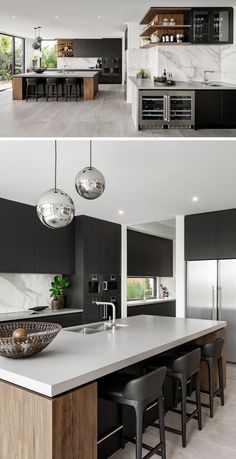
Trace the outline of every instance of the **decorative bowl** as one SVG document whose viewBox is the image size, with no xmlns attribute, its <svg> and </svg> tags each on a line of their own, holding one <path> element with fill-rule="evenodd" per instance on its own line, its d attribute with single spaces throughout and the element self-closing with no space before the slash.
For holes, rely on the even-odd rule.
<svg viewBox="0 0 236 459">
<path fill-rule="evenodd" d="M 42 311 L 50 307 L 48 306 L 37 306 L 29 308 L 29 310 L 35 311 L 38 312 Z"/>
<path fill-rule="evenodd" d="M 36 68 L 32 70 L 35 71 L 33 72 L 40 74 L 44 73 L 47 69 L 48 68 Z"/>
<path fill-rule="evenodd" d="M 0 324 L 0 355 L 4 357 L 13 358 L 25 358 L 40 352 L 50 344 L 62 328 L 61 325 L 55 323 L 35 322 L 10 322 L 6 323 Z M 14 331 L 19 328 L 24 328 L 27 332 L 27 336 L 23 338 L 14 338 L 12 335 Z"/>
</svg>

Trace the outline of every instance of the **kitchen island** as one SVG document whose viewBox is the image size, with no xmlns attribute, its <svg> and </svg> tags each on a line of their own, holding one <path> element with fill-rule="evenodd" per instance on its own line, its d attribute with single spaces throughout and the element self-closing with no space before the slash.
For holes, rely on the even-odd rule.
<svg viewBox="0 0 236 459">
<path fill-rule="evenodd" d="M 0 442 L 0 458 L 5 459 L 61 459 L 97 459 L 97 380 L 104 376 L 190 341 L 203 344 L 225 335 L 226 322 L 191 319 L 182 319 L 141 315 L 134 317 L 117 320 L 119 328 L 113 331 L 106 331 L 89 335 L 68 331 L 62 331 L 48 348 L 36 356 L 22 360 L 13 360 L 0 358 L 0 400 L 1 406 L 0 429 L 4 442 Z M 204 385 L 204 367 L 202 381 Z M 225 371 L 225 355 L 224 357 L 224 373 Z"/>
<path fill-rule="evenodd" d="M 132 83 L 132 117 L 136 130 L 142 129 L 167 128 L 232 128 L 236 127 L 236 84 L 232 84 L 219 81 L 206 82 L 190 81 L 176 81 L 173 86 L 157 83 L 155 83 L 153 78 L 140 79 L 135 77 L 128 77 Z"/>
<path fill-rule="evenodd" d="M 24 100 L 26 96 L 26 78 L 39 78 L 44 80 L 48 78 L 59 78 L 64 79 L 70 77 L 83 79 L 83 84 L 84 100 L 94 100 L 98 91 L 98 81 L 99 71 L 76 71 L 72 72 L 58 71 L 47 71 L 39 75 L 38 73 L 32 72 L 13 75 L 13 100 Z"/>
</svg>

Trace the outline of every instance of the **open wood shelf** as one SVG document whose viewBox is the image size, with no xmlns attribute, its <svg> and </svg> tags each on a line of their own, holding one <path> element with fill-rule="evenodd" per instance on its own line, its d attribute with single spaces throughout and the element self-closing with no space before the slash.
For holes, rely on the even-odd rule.
<svg viewBox="0 0 236 459">
<path fill-rule="evenodd" d="M 157 42 L 155 43 L 149 43 L 145 45 L 141 46 L 140 45 L 140 49 L 145 49 L 150 48 L 154 46 L 170 46 L 172 45 L 177 46 L 190 45 L 193 43 L 189 42 Z"/>
<path fill-rule="evenodd" d="M 167 30 L 172 31 L 180 29 L 182 30 L 186 28 L 190 28 L 193 26 L 189 25 L 182 25 L 178 24 L 174 25 L 168 25 L 159 24 L 155 25 L 151 25 L 146 28 L 140 35 L 140 37 L 150 36 L 151 35 L 155 33 L 156 31 L 161 30 Z"/>
<path fill-rule="evenodd" d="M 70 57 L 74 57 L 74 42 L 73 40 L 65 39 L 57 39 L 57 57 L 61 57 L 63 58 Z"/>
<path fill-rule="evenodd" d="M 182 13 L 187 13 L 191 11 L 191 9 L 190 7 L 182 8 L 165 8 L 151 7 L 148 11 L 144 17 L 141 21 L 140 24 L 146 25 L 151 23 L 155 18 L 158 14 L 171 15 Z"/>
</svg>

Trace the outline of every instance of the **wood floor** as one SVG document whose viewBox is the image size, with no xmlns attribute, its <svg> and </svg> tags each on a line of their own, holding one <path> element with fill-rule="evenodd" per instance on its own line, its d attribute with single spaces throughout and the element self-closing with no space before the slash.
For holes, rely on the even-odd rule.
<svg viewBox="0 0 236 459">
<path fill-rule="evenodd" d="M 185 449 L 181 447 L 181 437 L 168 432 L 166 432 L 167 459 L 232 459 L 236 458 L 236 371 L 236 365 L 228 365 L 227 370 L 227 389 L 225 393 L 225 406 L 221 408 L 219 399 L 215 398 L 215 415 L 213 419 L 210 418 L 207 409 L 203 407 L 203 431 L 198 431 L 196 423 L 198 421 L 191 420 L 187 426 L 188 438 L 188 443 Z M 122 449 L 112 456 L 112 459 L 135 459 L 134 446 L 130 442 L 123 451 Z M 144 434 L 143 440 L 151 445 L 155 445 L 159 440 L 159 434 L 157 429 L 149 427 Z M 166 417 L 166 425 L 170 425 L 174 427 L 180 426 L 180 416 L 174 413 L 168 413 Z M 153 458 L 157 458 L 160 456 L 154 455 Z M 143 456 L 147 451 L 143 450 Z"/>
<path fill-rule="evenodd" d="M 0 92 L 0 137 L 168 137 L 236 137 L 236 130 L 231 129 L 217 130 L 200 130 L 196 131 L 187 129 L 151 130 L 135 131 L 131 115 L 131 105 L 126 103 L 124 96 L 123 87 L 120 85 L 100 85 L 99 92 L 95 101 L 87 101 L 81 100 L 77 102 L 53 101 L 47 103 L 43 99 L 37 102 L 33 101 L 12 101 L 12 91 L 8 90 Z"/>
</svg>

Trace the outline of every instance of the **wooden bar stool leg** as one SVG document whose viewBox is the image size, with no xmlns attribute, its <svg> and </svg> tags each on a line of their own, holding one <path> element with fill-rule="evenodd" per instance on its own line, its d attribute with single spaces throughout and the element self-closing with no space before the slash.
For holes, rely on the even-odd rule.
<svg viewBox="0 0 236 459">
<path fill-rule="evenodd" d="M 186 447 L 186 391 L 187 381 L 185 378 L 181 378 L 181 415 L 182 433 L 182 446 L 185 447 Z"/>
<path fill-rule="evenodd" d="M 223 368 L 222 357 L 220 357 L 218 361 L 218 369 L 219 381 L 220 391 L 221 405 L 224 406 L 224 390 L 223 373 Z"/>
<path fill-rule="evenodd" d="M 202 430 L 202 420 L 201 407 L 201 403 L 200 386 L 200 375 L 198 372 L 196 375 L 196 401 L 198 412 L 197 416 L 198 422 L 198 429 L 201 430 Z"/>
<path fill-rule="evenodd" d="M 164 402 L 163 397 L 160 397 L 158 401 L 159 413 L 159 427 L 160 433 L 161 451 L 161 455 L 162 459 L 166 459 L 166 451 L 165 436 L 164 417 Z"/>
</svg>

